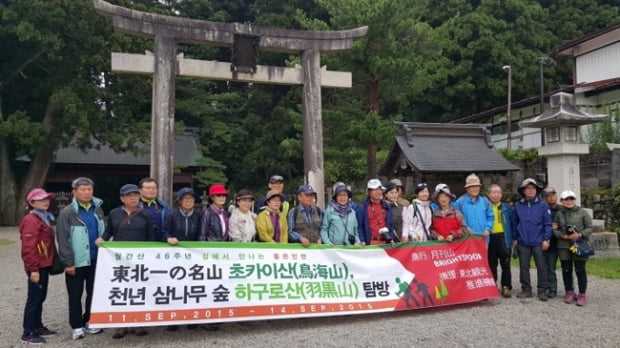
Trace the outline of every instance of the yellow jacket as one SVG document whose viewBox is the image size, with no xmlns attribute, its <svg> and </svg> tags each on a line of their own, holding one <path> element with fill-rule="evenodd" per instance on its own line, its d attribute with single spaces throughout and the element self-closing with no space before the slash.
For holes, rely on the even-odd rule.
<svg viewBox="0 0 620 348">
<path fill-rule="evenodd" d="M 271 222 L 270 213 L 268 209 L 263 209 L 257 216 L 256 224 L 256 228 L 258 233 L 259 241 L 264 242 L 268 242 L 275 243 L 274 236 L 275 238 L 275 231 L 274 227 Z M 288 243 L 288 227 L 286 219 L 286 214 L 280 211 L 279 215 L 280 235 L 280 243 Z"/>
</svg>

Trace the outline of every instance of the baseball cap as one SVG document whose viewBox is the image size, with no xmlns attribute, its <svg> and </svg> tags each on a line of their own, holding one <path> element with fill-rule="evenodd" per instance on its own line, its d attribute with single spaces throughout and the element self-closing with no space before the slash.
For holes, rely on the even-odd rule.
<svg viewBox="0 0 620 348">
<path fill-rule="evenodd" d="M 560 195 L 560 199 L 563 200 L 568 199 L 566 198 L 571 198 L 571 197 L 576 199 L 576 195 L 573 191 L 569 190 L 564 190 L 566 191 L 562 191 L 562 192 Z"/>
<path fill-rule="evenodd" d="M 370 190 L 380 188 L 383 190 L 386 188 L 384 187 L 379 179 L 372 179 L 368 181 L 367 185 L 367 189 Z"/>
<path fill-rule="evenodd" d="M 298 188 L 297 193 L 302 193 L 306 195 L 316 195 L 316 193 L 312 186 L 310 185 L 300 185 Z"/>
<path fill-rule="evenodd" d="M 30 202 L 31 201 L 36 201 L 55 198 L 55 194 L 46 192 L 44 189 L 40 188 L 37 188 L 30 190 L 26 197 L 26 201 Z"/>
<path fill-rule="evenodd" d="M 395 185 L 395 186 L 404 188 L 404 186 L 401 180 L 397 178 L 395 178 L 391 180 L 390 179 L 390 183 Z"/>
<path fill-rule="evenodd" d="M 278 175 L 272 175 L 269 180 L 269 183 L 282 182 L 284 182 L 284 178 L 282 176 Z"/>
<path fill-rule="evenodd" d="M 542 195 L 543 197 L 547 196 L 551 194 L 555 194 L 556 192 L 556 190 L 552 187 L 549 186 L 549 187 L 544 188 L 542 191 Z"/>
<path fill-rule="evenodd" d="M 125 184 L 120 188 L 119 192 L 121 196 L 124 196 L 130 193 L 140 193 L 140 191 L 137 185 L 133 184 Z"/>
</svg>

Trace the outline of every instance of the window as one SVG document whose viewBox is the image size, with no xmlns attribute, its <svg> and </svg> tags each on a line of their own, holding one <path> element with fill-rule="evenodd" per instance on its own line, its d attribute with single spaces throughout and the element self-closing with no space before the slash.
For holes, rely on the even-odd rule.
<svg viewBox="0 0 620 348">
<path fill-rule="evenodd" d="M 557 142 L 561 141 L 560 140 L 560 131 L 559 127 L 556 127 L 552 128 L 547 128 L 546 131 L 546 139 L 548 143 Z"/>
<path fill-rule="evenodd" d="M 576 141 L 578 140 L 577 135 L 578 134 L 576 126 L 571 126 L 569 127 L 565 127 L 565 137 L 564 135 L 565 141 Z"/>
</svg>

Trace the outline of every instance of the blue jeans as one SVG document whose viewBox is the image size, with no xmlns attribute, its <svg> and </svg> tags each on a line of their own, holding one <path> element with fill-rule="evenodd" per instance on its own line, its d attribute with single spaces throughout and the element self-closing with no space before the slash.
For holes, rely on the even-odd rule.
<svg viewBox="0 0 620 348">
<path fill-rule="evenodd" d="M 49 268 L 39 269 L 39 281 L 37 284 L 30 282 L 30 276 L 31 272 L 27 272 L 28 280 L 28 289 L 27 298 L 24 311 L 23 324 L 24 335 L 32 332 L 43 327 L 42 316 L 43 304 L 46 298 L 47 294 L 49 278 Z"/>
<path fill-rule="evenodd" d="M 537 270 L 537 288 L 540 293 L 546 293 L 547 287 L 547 269 L 545 260 L 541 246 L 528 246 L 518 245 L 520 270 L 520 281 L 522 290 L 528 291 L 532 290 L 530 279 L 530 261 L 533 256 Z"/>
</svg>

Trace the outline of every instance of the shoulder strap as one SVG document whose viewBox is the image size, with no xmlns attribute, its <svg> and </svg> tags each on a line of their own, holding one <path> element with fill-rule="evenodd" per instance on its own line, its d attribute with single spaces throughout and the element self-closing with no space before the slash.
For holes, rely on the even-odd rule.
<svg viewBox="0 0 620 348">
<path fill-rule="evenodd" d="M 428 241 L 432 239 L 426 225 L 421 213 L 418 208 L 417 204 L 415 202 L 414 205 L 414 216 L 417 215 L 422 225 L 424 231 Z M 432 208 L 430 208 L 431 210 L 432 213 Z"/>
</svg>

